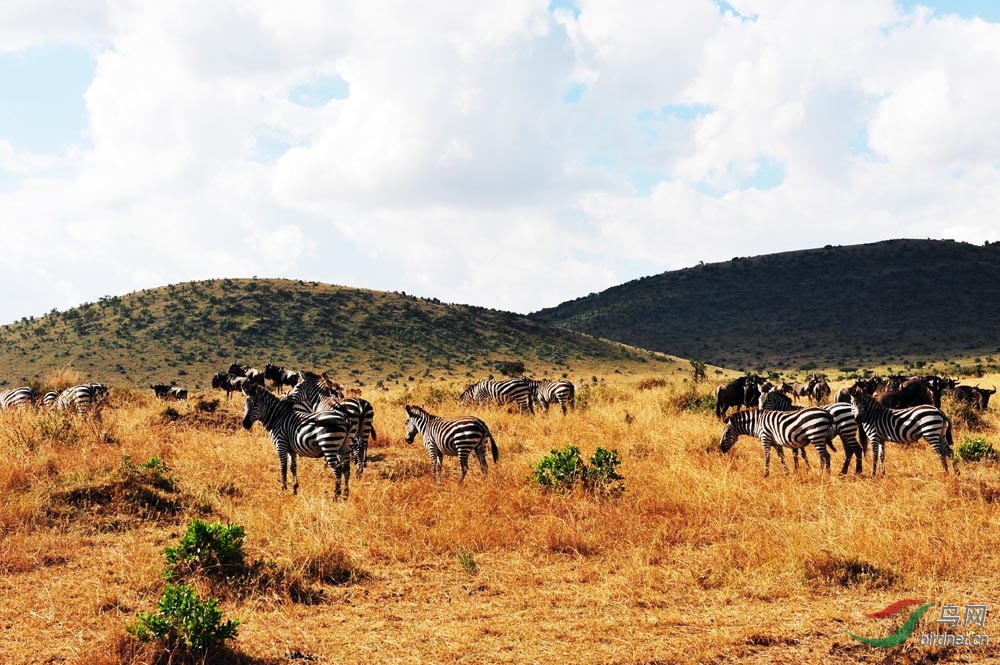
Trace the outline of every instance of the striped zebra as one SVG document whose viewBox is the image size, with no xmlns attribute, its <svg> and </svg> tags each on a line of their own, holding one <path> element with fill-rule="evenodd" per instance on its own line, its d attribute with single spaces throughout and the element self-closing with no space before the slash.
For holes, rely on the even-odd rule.
<svg viewBox="0 0 1000 665">
<path fill-rule="evenodd" d="M 54 391 L 47 391 L 43 395 L 39 401 L 39 406 L 46 408 L 50 408 L 55 406 L 58 400 L 60 392 Z"/>
<path fill-rule="evenodd" d="M 6 410 L 18 406 L 28 406 L 33 405 L 36 397 L 35 391 L 30 387 L 21 387 L 0 392 L 0 409 Z"/>
<path fill-rule="evenodd" d="M 516 378 L 503 381 L 484 380 L 467 387 L 459 397 L 459 404 L 494 404 L 500 406 L 513 403 L 517 405 L 522 412 L 528 412 L 534 415 L 533 402 L 533 392 L 527 380 L 522 378 Z"/>
<path fill-rule="evenodd" d="M 857 420 L 871 441 L 873 456 L 873 475 L 880 472 L 885 475 L 885 443 L 890 441 L 900 443 L 915 443 L 921 438 L 925 439 L 938 456 L 946 474 L 948 471 L 947 458 L 952 458 L 952 466 L 956 476 L 960 474 L 952 449 L 953 443 L 951 422 L 940 409 L 930 405 L 922 405 L 900 409 L 890 409 L 883 406 L 873 398 L 861 393 L 854 393 L 851 397 L 851 407 Z"/>
<path fill-rule="evenodd" d="M 573 383 L 564 379 L 555 381 L 541 380 L 526 380 L 532 391 L 532 398 L 538 402 L 547 414 L 549 405 L 558 401 L 565 416 L 567 412 L 567 404 L 575 410 L 575 389 Z"/>
<path fill-rule="evenodd" d="M 751 409 L 738 412 L 726 418 L 724 430 L 720 442 L 721 452 L 726 453 L 734 445 L 740 435 L 754 436 L 760 439 L 764 453 L 765 477 L 769 476 L 770 447 L 775 446 L 780 460 L 786 474 L 788 469 L 784 459 L 783 447 L 798 448 L 811 444 L 816 448 L 821 460 L 821 471 L 830 471 L 830 455 L 827 450 L 834 435 L 834 418 L 825 409 L 815 407 L 789 412 Z"/>
<path fill-rule="evenodd" d="M 431 463 L 435 480 L 439 483 L 443 460 L 443 455 L 458 456 L 461 469 L 460 483 L 467 474 L 469 453 L 474 451 L 479 461 L 483 475 L 487 475 L 486 442 L 490 443 L 493 462 L 497 463 L 499 455 L 497 445 L 487 425 L 481 419 L 471 416 L 467 416 L 454 419 L 446 419 L 430 414 L 421 407 L 406 405 L 406 443 L 412 444 L 417 434 L 421 434 Z"/>
<path fill-rule="evenodd" d="M 855 471 L 856 475 L 862 473 L 862 455 L 867 439 L 862 435 L 859 442 L 859 425 L 849 404 L 837 403 L 832 403 L 820 407 L 829 412 L 834 419 L 835 436 L 840 436 L 844 446 L 846 456 L 840 475 L 846 474 L 849 468 L 852 457 L 856 458 Z M 759 399 L 759 406 L 761 410 L 793 411 L 802 410 L 800 406 L 793 405 L 790 397 L 776 390 L 762 393 Z M 807 467 L 810 467 L 806 453 L 806 449 L 793 449 L 793 459 L 797 470 L 797 454 L 800 453 Z M 830 449 L 836 451 L 831 440 Z"/>
<path fill-rule="evenodd" d="M 70 387 L 62 391 L 56 400 L 56 408 L 61 411 L 74 411 L 81 414 L 90 411 L 95 410 L 102 404 L 108 393 L 108 388 L 104 384 L 94 382 Z"/>
<path fill-rule="evenodd" d="M 333 410 L 339 410 L 350 418 L 355 426 L 351 435 L 352 439 L 351 447 L 356 467 L 356 478 L 360 478 L 367 464 L 367 452 L 369 439 L 377 440 L 377 434 L 373 424 L 374 410 L 369 402 L 359 397 L 342 398 L 327 377 L 313 372 L 299 372 L 300 379 L 296 385 L 285 397 L 296 409 L 306 413 Z"/>
<path fill-rule="evenodd" d="M 294 409 L 292 404 L 275 396 L 259 385 L 248 385 L 246 389 L 246 399 L 242 424 L 247 431 L 259 420 L 269 434 L 279 459 L 282 491 L 287 489 L 287 471 L 290 464 L 293 481 L 293 494 L 297 494 L 297 457 L 323 458 L 333 471 L 336 479 L 334 497 L 341 497 L 341 482 L 343 478 L 343 498 L 347 498 L 349 494 L 350 462 L 350 434 L 354 423 L 340 412 L 332 411 L 304 414 Z"/>
</svg>

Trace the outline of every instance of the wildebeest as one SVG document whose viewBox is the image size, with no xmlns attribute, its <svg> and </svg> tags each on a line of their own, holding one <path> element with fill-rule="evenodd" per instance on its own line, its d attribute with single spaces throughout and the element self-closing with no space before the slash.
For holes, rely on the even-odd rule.
<svg viewBox="0 0 1000 665">
<path fill-rule="evenodd" d="M 830 387 L 828 383 L 825 379 L 820 378 L 814 384 L 810 393 L 810 397 L 815 404 L 820 405 L 827 401 L 831 393 Z"/>
<path fill-rule="evenodd" d="M 745 387 L 749 377 L 747 376 L 742 376 L 725 384 L 718 385 L 715 391 L 715 395 L 717 401 L 715 413 L 718 418 L 723 419 L 730 408 L 735 407 L 738 409 L 744 404 L 746 393 Z"/>
<path fill-rule="evenodd" d="M 233 377 L 245 377 L 247 384 L 265 386 L 265 378 L 264 373 L 260 370 L 246 365 L 233 362 L 228 369 L 228 374 Z"/>
<path fill-rule="evenodd" d="M 284 392 L 284 386 L 293 387 L 298 383 L 301 378 L 299 372 L 280 366 L 269 363 L 264 367 L 264 377 L 272 382 L 273 387 L 280 392 Z"/>
<path fill-rule="evenodd" d="M 956 401 L 967 404 L 978 410 L 984 410 L 988 408 L 988 403 L 991 396 L 996 392 L 996 388 L 990 389 L 980 388 L 977 383 L 976 387 L 961 385 L 956 386 L 947 393 Z"/>
<path fill-rule="evenodd" d="M 220 371 L 213 376 L 211 384 L 213 389 L 220 389 L 225 391 L 227 396 L 227 400 L 231 398 L 233 392 L 242 390 L 244 386 L 248 384 L 248 380 L 246 376 L 235 376 L 226 372 Z"/>
<path fill-rule="evenodd" d="M 934 398 L 932 390 L 919 378 L 911 378 L 902 383 L 897 391 L 877 392 L 874 396 L 875 401 L 888 409 L 899 409 L 922 405 L 934 405 Z"/>
<path fill-rule="evenodd" d="M 162 399 L 166 399 L 168 395 L 170 390 L 170 386 L 163 384 L 151 384 L 150 387 L 154 392 L 156 398 Z"/>
</svg>

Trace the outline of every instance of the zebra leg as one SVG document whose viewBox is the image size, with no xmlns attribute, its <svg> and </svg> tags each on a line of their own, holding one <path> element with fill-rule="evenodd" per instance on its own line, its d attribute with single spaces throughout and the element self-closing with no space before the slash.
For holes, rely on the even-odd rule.
<svg viewBox="0 0 1000 665">
<path fill-rule="evenodd" d="M 292 476 L 293 482 L 293 494 L 297 494 L 299 484 L 297 480 L 297 454 L 289 452 L 290 462 L 290 468 Z"/>
<path fill-rule="evenodd" d="M 486 453 L 485 438 L 475 451 L 480 464 L 481 471 L 484 477 L 487 475 L 488 470 L 486 458 Z"/>
<path fill-rule="evenodd" d="M 789 475 L 789 470 L 786 463 L 784 454 L 783 450 L 783 446 L 777 445 L 775 447 L 780 463 L 781 462 L 785 475 Z"/>
<path fill-rule="evenodd" d="M 468 471 L 468 467 L 469 449 L 465 448 L 458 451 L 458 455 L 461 469 L 461 473 L 459 482 L 461 483 L 464 479 Z"/>
<path fill-rule="evenodd" d="M 818 472 L 821 476 L 825 470 L 829 475 L 831 464 L 831 457 L 827 449 L 828 440 L 820 440 L 812 442 L 820 457 L 820 467 Z"/>
<path fill-rule="evenodd" d="M 435 480 L 439 484 L 443 461 L 442 455 L 435 448 L 428 447 L 427 451 Z"/>
</svg>

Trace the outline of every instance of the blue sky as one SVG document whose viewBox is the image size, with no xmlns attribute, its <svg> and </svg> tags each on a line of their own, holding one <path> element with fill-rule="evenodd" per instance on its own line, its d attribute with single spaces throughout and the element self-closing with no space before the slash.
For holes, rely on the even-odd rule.
<svg viewBox="0 0 1000 665">
<path fill-rule="evenodd" d="M 226 276 L 278 276 L 405 292 L 526 313 L 648 274 L 739 256 L 901 237 L 944 237 L 978 243 L 1000 240 L 994 212 L 1000 204 L 1000 66 L 1000 3 L 872 0 L 636 0 L 630 4 L 585 0 L 439 3 L 382 13 L 360 0 L 321 4 L 206 0 L 167 7 L 156 3 L 44 0 L 0 6 L 0 203 L 6 211 L 0 225 L 8 250 L 0 260 L 0 274 L 25 286 L 0 304 L 0 324 L 112 295 L 175 282 Z"/>
</svg>

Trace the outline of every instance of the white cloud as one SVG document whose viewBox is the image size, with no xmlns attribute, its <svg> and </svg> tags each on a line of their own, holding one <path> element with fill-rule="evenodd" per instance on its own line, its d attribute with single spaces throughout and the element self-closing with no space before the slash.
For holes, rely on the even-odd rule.
<svg viewBox="0 0 1000 665">
<path fill-rule="evenodd" d="M 96 72 L 86 93 L 88 145 L 58 154 L 29 154 L 0 137 L 0 230 L 10 250 L 0 257 L 0 275 L 31 274 L 31 297 L 0 304 L 0 321 L 162 283 L 223 276 L 273 275 L 392 290 L 519 311 L 539 309 L 640 276 L 635 270 L 662 270 L 738 256 L 897 237 L 950 237 L 977 242 L 1000 239 L 992 217 L 1000 200 L 1000 93 L 997 25 L 919 10 L 907 13 L 891 0 L 743 0 L 728 3 L 740 16 L 709 0 L 612 2 L 579 0 L 576 11 L 550 11 L 548 0 L 435 3 L 425 6 L 377 2 L 188 0 L 178 3 L 48 1 L 0 8 L 0 52 L 54 43 L 80 44 L 95 54 Z M 344 80 L 348 94 L 302 103 L 296 92 L 319 81 Z"/>
</svg>

